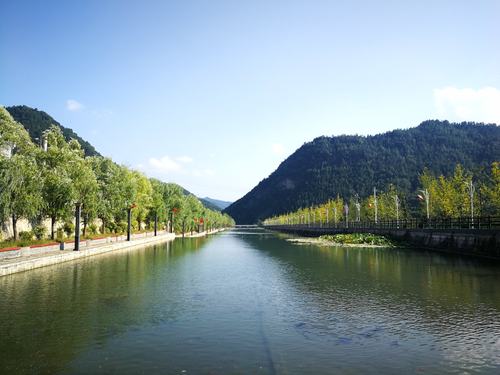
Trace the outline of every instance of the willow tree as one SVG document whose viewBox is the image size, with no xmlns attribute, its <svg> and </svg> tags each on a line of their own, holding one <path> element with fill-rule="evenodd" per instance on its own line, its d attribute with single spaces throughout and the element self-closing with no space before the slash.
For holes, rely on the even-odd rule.
<svg viewBox="0 0 500 375">
<path fill-rule="evenodd" d="M 132 180 L 134 184 L 135 188 L 134 202 L 135 206 L 133 212 L 133 216 L 136 221 L 138 226 L 137 230 L 141 230 L 141 225 L 145 220 L 147 216 L 151 206 L 152 202 L 152 187 L 150 182 L 148 178 L 143 174 L 137 171 L 131 171 Z"/>
<path fill-rule="evenodd" d="M 70 177 L 70 167 L 71 151 L 60 129 L 60 128 L 53 126 L 44 133 L 48 146 L 47 151 L 38 153 L 38 163 L 42 171 L 43 181 L 42 195 L 45 205 L 43 214 L 51 219 L 51 239 L 55 239 L 55 226 L 57 221 L 66 219 L 71 215 L 72 195 L 72 181 Z"/>
<path fill-rule="evenodd" d="M 2 107 L 0 107 L 0 160 L 0 218 L 5 221 L 8 217 L 12 220 L 13 234 L 15 240 L 18 240 L 17 226 L 18 220 L 22 218 L 29 219 L 34 219 L 38 215 L 44 204 L 41 191 L 42 187 L 41 174 L 36 162 L 36 155 L 39 150 L 30 140 L 29 135 L 22 125 L 14 121 L 8 112 Z"/>
</svg>

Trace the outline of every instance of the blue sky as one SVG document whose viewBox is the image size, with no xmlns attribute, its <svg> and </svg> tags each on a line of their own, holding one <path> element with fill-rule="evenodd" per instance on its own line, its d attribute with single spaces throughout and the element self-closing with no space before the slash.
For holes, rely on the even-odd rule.
<svg viewBox="0 0 500 375">
<path fill-rule="evenodd" d="M 17 1 L 3 2 L 0 29 L 0 105 L 25 104 L 45 111 L 89 141 L 104 155 L 163 180 L 177 182 L 197 195 L 232 200 L 239 198 L 272 172 L 289 155 L 304 143 L 320 135 L 373 134 L 397 128 L 413 127 L 428 118 L 500 122 L 500 1 L 89 1 Z"/>
</svg>

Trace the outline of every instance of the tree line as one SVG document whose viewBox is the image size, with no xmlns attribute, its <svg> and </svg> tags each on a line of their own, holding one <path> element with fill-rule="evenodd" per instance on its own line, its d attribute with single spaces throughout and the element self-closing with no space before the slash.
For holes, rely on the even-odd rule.
<svg viewBox="0 0 500 375">
<path fill-rule="evenodd" d="M 500 162 L 493 162 L 489 171 L 486 175 L 482 175 L 480 180 L 476 181 L 472 172 L 466 170 L 458 163 L 453 174 L 446 176 L 442 174 L 437 176 L 426 168 L 419 176 L 420 188 L 412 194 L 399 191 L 395 185 L 391 184 L 383 191 L 379 191 L 374 187 L 373 193 L 362 198 L 356 194 L 347 198 L 337 197 L 319 205 L 301 208 L 296 211 L 274 216 L 266 219 L 262 223 L 271 225 L 282 224 L 317 224 L 340 223 L 346 220 L 351 221 L 368 221 L 410 219 L 413 211 L 414 201 L 420 201 L 418 215 L 429 218 L 452 218 L 482 216 L 500 216 Z"/>
<path fill-rule="evenodd" d="M 43 221 L 48 218 L 51 222 L 50 239 L 61 237 L 63 232 L 70 233 L 76 205 L 81 205 L 83 224 L 83 235 L 101 233 L 121 233 L 126 230 L 128 209 L 132 209 L 133 229 L 140 230 L 144 227 L 151 227 L 155 221 L 166 225 L 169 220 L 175 232 L 185 232 L 196 230 L 200 224 L 205 228 L 217 228 L 235 225 L 233 219 L 226 214 L 208 209 L 193 195 L 186 195 L 183 188 L 176 184 L 163 182 L 153 178 L 148 178 L 140 172 L 115 163 L 109 158 L 98 156 L 86 157 L 78 141 L 74 140 L 66 141 L 59 127 L 53 126 L 43 133 L 42 147 L 33 143 L 28 133 L 20 123 L 16 122 L 5 108 L 0 107 L 0 219 L 3 223 L 11 219 L 14 240 L 18 239 L 17 223 L 21 219 L 28 219 L 32 225 L 34 235 L 38 238 L 44 237 Z M 100 219 L 100 227 L 95 226 L 96 219 Z M 63 227 L 57 228 L 57 223 L 64 223 Z"/>
<path fill-rule="evenodd" d="M 321 204 L 338 195 L 349 201 L 357 193 L 362 198 L 372 195 L 374 186 L 385 191 L 392 182 L 400 194 L 405 194 L 413 216 L 417 216 L 419 208 L 415 192 L 421 187 L 419 176 L 426 167 L 437 176 L 442 175 L 452 175 L 457 164 L 474 174 L 475 181 L 486 179 L 494 161 L 500 161 L 500 126 L 477 123 L 450 123 L 446 121 L 431 120 L 423 122 L 417 127 L 391 131 L 383 134 L 363 136 L 349 135 L 328 137 L 323 136 L 306 143 L 291 155 L 267 178 L 263 180 L 250 192 L 225 210 L 239 223 L 255 223 L 260 220 L 287 212 L 293 212 L 302 207 L 308 207 Z"/>
</svg>

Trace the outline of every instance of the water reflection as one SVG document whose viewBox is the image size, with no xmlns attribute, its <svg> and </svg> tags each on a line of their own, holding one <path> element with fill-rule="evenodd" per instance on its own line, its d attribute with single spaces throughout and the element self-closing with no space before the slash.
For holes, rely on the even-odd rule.
<svg viewBox="0 0 500 375">
<path fill-rule="evenodd" d="M 323 247 L 290 244 L 280 236 L 254 229 L 232 231 L 208 238 L 185 239 L 150 248 L 120 252 L 0 278 L 0 373 L 184 373 L 276 373 L 291 374 L 314 373 L 398 373 L 415 372 L 448 373 L 477 371 L 495 373 L 500 365 L 500 266 L 431 253 L 394 249 L 372 249 Z"/>
</svg>

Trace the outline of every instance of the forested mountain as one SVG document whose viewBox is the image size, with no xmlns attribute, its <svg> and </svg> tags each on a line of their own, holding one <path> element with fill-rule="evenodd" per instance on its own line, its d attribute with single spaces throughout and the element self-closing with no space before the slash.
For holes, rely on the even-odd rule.
<svg viewBox="0 0 500 375">
<path fill-rule="evenodd" d="M 351 136 L 319 137 L 301 147 L 281 164 L 275 172 L 261 182 L 252 190 L 225 210 L 239 224 L 254 223 L 265 218 L 323 202 L 338 195 L 346 200 L 358 193 L 361 197 L 371 194 L 373 188 L 386 189 L 391 183 L 402 193 L 414 192 L 419 187 L 419 176 L 426 167 L 434 174 L 452 174 L 456 165 L 461 164 L 465 169 L 473 171 L 476 176 L 480 176 L 490 167 L 492 162 L 500 160 L 500 127 L 491 124 L 487 125 L 478 123 L 450 123 L 446 121 L 429 120 L 424 122 L 417 127 L 405 130 L 397 130 L 373 136 Z"/>
<path fill-rule="evenodd" d="M 216 207 L 220 210 L 222 210 L 228 207 L 233 202 L 224 201 L 207 197 L 203 198 L 199 198 L 202 202 L 206 202 L 210 204 L 215 207 Z"/>
<path fill-rule="evenodd" d="M 203 205 L 208 208 L 214 210 L 218 211 L 222 211 L 222 209 L 218 206 L 210 201 L 204 198 L 198 198 Z"/>
<path fill-rule="evenodd" d="M 22 124 L 28 132 L 33 142 L 38 143 L 41 138 L 42 134 L 45 130 L 49 129 L 51 125 L 55 125 L 60 128 L 66 140 L 75 139 L 79 142 L 84 151 L 86 156 L 95 156 L 99 154 L 91 144 L 80 137 L 71 129 L 63 126 L 45 112 L 23 105 L 17 106 L 6 107 L 7 111 L 11 114 L 14 120 Z"/>
</svg>

